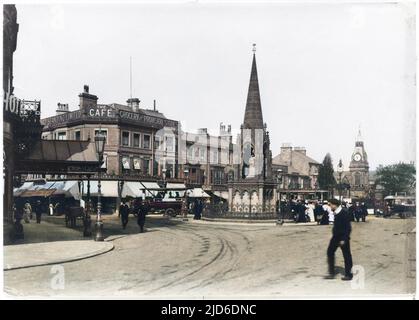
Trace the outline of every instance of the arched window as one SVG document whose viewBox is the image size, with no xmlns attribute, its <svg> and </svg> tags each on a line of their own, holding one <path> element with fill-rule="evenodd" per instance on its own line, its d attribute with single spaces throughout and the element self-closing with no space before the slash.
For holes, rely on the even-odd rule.
<svg viewBox="0 0 419 320">
<path fill-rule="evenodd" d="M 357 172 L 354 174 L 355 186 L 360 186 L 361 184 L 361 174 L 358 172 Z"/>
</svg>

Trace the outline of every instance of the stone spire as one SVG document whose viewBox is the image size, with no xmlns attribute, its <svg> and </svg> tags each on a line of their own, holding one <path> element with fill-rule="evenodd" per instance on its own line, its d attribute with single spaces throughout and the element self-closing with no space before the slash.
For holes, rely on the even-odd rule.
<svg viewBox="0 0 419 320">
<path fill-rule="evenodd" d="M 246 106 L 244 119 L 243 126 L 246 129 L 263 129 L 263 119 L 261 105 L 259 88 L 255 54 L 256 48 L 254 43 L 253 48 L 253 59 L 250 80 L 249 86 Z"/>
</svg>

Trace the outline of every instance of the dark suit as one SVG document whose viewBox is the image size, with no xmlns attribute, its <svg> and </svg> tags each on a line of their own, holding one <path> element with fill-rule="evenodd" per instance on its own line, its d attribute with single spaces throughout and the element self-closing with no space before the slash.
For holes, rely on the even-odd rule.
<svg viewBox="0 0 419 320">
<path fill-rule="evenodd" d="M 128 206 L 125 204 L 121 204 L 119 210 L 119 212 L 121 219 L 123 229 L 125 229 L 128 222 L 129 210 Z"/>
<path fill-rule="evenodd" d="M 149 205 L 146 203 L 142 203 L 139 208 L 137 218 L 137 222 L 140 228 L 140 232 L 143 232 L 146 218 L 146 216 L 148 213 L 150 209 Z"/>
<path fill-rule="evenodd" d="M 335 253 L 338 247 L 340 247 L 342 251 L 344 259 L 345 267 L 345 276 L 352 276 L 351 270 L 353 265 L 350 247 L 351 220 L 347 209 L 343 208 L 339 213 L 335 215 L 332 234 L 333 234 L 328 247 L 327 252 L 329 271 L 331 275 L 335 275 Z M 344 240 L 344 244 L 341 247 L 340 242 Z"/>
</svg>

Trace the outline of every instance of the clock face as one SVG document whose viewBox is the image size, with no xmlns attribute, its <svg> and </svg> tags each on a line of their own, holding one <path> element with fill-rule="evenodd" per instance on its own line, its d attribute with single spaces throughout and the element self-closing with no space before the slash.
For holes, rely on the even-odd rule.
<svg viewBox="0 0 419 320">
<path fill-rule="evenodd" d="M 358 153 L 354 155 L 354 160 L 358 162 L 359 161 L 361 160 L 361 155 Z"/>
</svg>

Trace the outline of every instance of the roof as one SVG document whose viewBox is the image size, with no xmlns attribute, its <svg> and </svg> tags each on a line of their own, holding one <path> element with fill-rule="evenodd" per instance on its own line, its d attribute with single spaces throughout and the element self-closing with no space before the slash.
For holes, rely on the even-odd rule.
<svg viewBox="0 0 419 320">
<path fill-rule="evenodd" d="M 85 162 L 98 162 L 94 142 L 88 141 L 66 140 L 40 140 L 32 149 L 31 153 L 24 159 L 27 161 L 62 161 Z"/>
<path fill-rule="evenodd" d="M 150 109 L 145 109 L 139 108 L 139 113 L 140 113 L 151 116 L 167 119 L 164 115 L 158 111 L 157 111 Z M 119 110 L 129 111 L 133 112 L 133 109 L 129 106 L 116 103 L 112 103 L 111 106 L 116 109 Z"/>
<path fill-rule="evenodd" d="M 307 169 L 294 167 L 295 166 L 288 164 L 290 163 L 283 158 L 285 158 L 285 154 L 281 153 L 274 157 L 273 156 L 272 163 L 273 165 L 277 165 L 286 166 L 288 169 L 288 173 L 297 173 L 302 175 L 306 175 L 309 173 L 304 171 L 309 169 L 307 168 L 309 167 L 305 168 Z M 318 165 L 321 164 L 317 161 L 306 155 L 301 152 L 295 150 L 291 150 L 292 156 L 291 154 L 293 164 L 309 163 Z"/>
<path fill-rule="evenodd" d="M 305 160 L 303 161 L 307 162 L 315 164 L 320 164 L 319 162 L 308 156 L 300 152 L 292 150 L 292 157 L 295 158 L 300 158 L 300 160 Z M 274 164 L 283 165 L 287 165 L 288 167 L 288 162 L 282 160 L 283 155 L 281 153 L 274 157 L 273 156 L 272 163 Z"/>
</svg>

